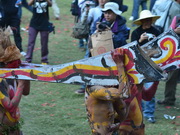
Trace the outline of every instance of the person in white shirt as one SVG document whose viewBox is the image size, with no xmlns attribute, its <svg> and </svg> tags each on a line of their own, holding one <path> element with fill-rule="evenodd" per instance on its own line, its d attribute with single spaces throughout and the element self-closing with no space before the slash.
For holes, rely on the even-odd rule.
<svg viewBox="0 0 180 135">
<path fill-rule="evenodd" d="M 88 22 L 90 25 L 90 34 L 92 34 L 93 33 L 92 28 L 94 25 L 94 24 L 98 19 L 99 18 L 100 18 L 102 14 L 102 10 L 104 7 L 105 3 L 106 3 L 110 0 L 98 0 L 98 6 L 94 7 L 96 8 L 91 8 L 89 11 L 88 18 Z"/>
<path fill-rule="evenodd" d="M 56 1 L 57 0 L 52 0 L 52 7 L 55 18 L 55 20 L 60 20 L 60 9 L 57 4 Z"/>
</svg>

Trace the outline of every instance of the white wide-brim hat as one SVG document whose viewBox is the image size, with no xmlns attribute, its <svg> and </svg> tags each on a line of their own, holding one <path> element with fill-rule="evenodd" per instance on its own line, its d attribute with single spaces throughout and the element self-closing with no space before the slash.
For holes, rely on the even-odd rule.
<svg viewBox="0 0 180 135">
<path fill-rule="evenodd" d="M 108 2 L 103 6 L 105 7 L 101 10 L 104 12 L 109 10 L 113 11 L 116 15 L 119 15 L 123 12 L 119 10 L 119 5 L 113 2 Z"/>
<path fill-rule="evenodd" d="M 152 18 L 152 23 L 154 23 L 158 18 L 159 20 L 160 16 L 154 15 L 148 10 L 144 10 L 140 12 L 140 16 L 139 19 L 135 20 L 133 23 L 137 25 L 142 25 L 142 24 L 141 20 L 145 19 Z"/>
</svg>

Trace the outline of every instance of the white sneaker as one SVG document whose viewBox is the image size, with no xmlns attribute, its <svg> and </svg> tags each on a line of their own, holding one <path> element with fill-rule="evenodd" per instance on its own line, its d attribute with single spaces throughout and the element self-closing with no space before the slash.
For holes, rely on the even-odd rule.
<svg viewBox="0 0 180 135">
<path fill-rule="evenodd" d="M 22 56 L 26 56 L 26 52 L 23 52 L 22 50 L 21 54 Z"/>
<path fill-rule="evenodd" d="M 27 29 L 22 27 L 21 30 L 27 32 L 29 31 Z"/>
<path fill-rule="evenodd" d="M 132 15 L 129 19 L 130 21 L 134 20 L 134 17 Z"/>
</svg>

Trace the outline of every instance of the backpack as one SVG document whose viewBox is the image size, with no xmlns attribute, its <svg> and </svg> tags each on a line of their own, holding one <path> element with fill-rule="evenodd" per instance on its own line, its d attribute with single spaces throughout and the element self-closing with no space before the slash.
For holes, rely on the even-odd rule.
<svg viewBox="0 0 180 135">
<path fill-rule="evenodd" d="M 74 38 L 79 39 L 87 38 L 89 34 L 89 25 L 85 22 L 78 22 L 76 23 L 75 23 L 74 27 L 73 27 L 71 36 Z"/>
<path fill-rule="evenodd" d="M 70 10 L 72 15 L 75 16 L 79 16 L 80 14 L 80 9 L 78 5 L 78 0 L 73 0 L 71 4 L 71 9 Z"/>
</svg>

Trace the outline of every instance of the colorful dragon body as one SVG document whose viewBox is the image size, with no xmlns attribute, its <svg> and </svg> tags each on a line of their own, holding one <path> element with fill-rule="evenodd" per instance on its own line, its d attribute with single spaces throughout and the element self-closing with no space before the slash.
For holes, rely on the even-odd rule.
<svg viewBox="0 0 180 135">
<path fill-rule="evenodd" d="M 116 64 L 112 58 L 111 54 L 110 52 L 93 57 L 72 62 L 64 64 L 58 65 L 45 65 L 24 63 L 21 68 L 15 69 L 0 69 L 0 77 L 3 78 L 20 79 L 36 81 L 45 81 L 59 83 L 77 84 L 79 85 L 83 84 L 90 85 L 113 86 L 119 85 L 118 78 L 118 73 L 117 69 Z M 125 56 L 125 67 L 129 80 L 133 84 L 139 84 L 142 82 L 154 81 L 161 80 L 167 77 L 163 73 L 163 71 L 173 70 L 180 67 L 179 60 L 180 62 L 180 55 L 179 38 L 172 30 L 168 30 L 170 31 L 165 32 L 156 38 L 139 48 L 136 41 L 128 44 L 122 47 L 126 51 Z M 146 54 L 152 52 L 154 48 L 153 54 L 155 52 L 157 53 L 151 59 L 146 56 Z"/>
</svg>

